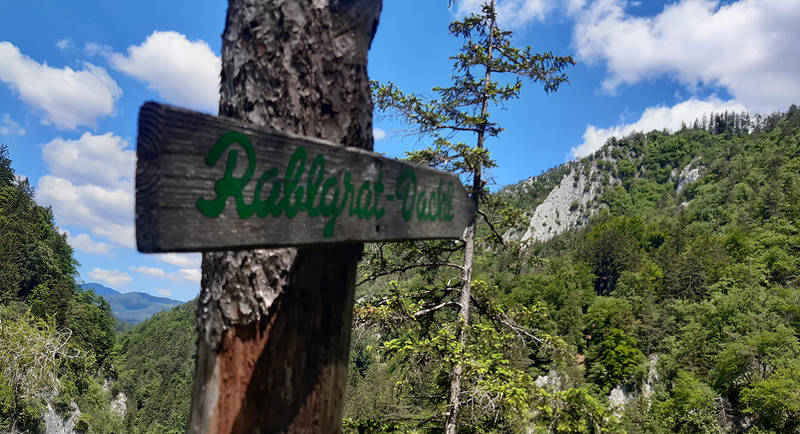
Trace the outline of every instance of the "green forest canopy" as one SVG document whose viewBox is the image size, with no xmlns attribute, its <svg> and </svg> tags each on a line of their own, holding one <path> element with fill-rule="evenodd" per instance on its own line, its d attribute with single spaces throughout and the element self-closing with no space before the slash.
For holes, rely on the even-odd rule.
<svg viewBox="0 0 800 434">
<path fill-rule="evenodd" d="M 570 169 L 598 168 L 594 182 L 603 184 L 589 225 L 530 246 L 508 240 L 505 247 L 488 247 L 488 228 L 483 227 L 474 279 L 477 301 L 489 300 L 505 313 L 516 312 L 535 340 L 485 326 L 491 316 L 476 313 L 470 349 L 480 353 L 465 374 L 472 399 L 466 401 L 461 423 L 463 432 L 513 432 L 529 428 L 544 432 L 798 432 L 800 420 L 800 184 L 800 112 L 794 109 L 737 127 L 698 126 L 673 133 L 640 133 L 611 141 L 594 155 L 570 165 Z M 54 225 L 51 210 L 35 205 L 29 183 L 16 178 L 4 147 L 0 161 L 0 347 L 0 429 L 42 431 L 42 415 L 49 402 L 61 415 L 71 414 L 74 404 L 82 411 L 76 427 L 93 432 L 183 432 L 187 424 L 195 341 L 192 302 L 162 313 L 122 335 L 115 335 L 108 305 L 99 296 L 76 289 L 73 252 Z M 437 432 L 447 394 L 442 379 L 456 354 L 449 353 L 447 330 L 437 326 L 456 313 L 446 310 L 430 316 L 407 318 L 421 307 L 414 296 L 428 290 L 446 271 L 426 269 L 378 279 L 359 288 L 345 407 L 346 432 Z M 702 177 L 677 193 L 674 173 L 691 164 L 701 168 Z M 541 197 L 524 197 L 512 186 L 494 196 L 519 204 L 541 201 Z M 623 409 L 610 408 L 608 396 L 613 389 L 625 390 L 630 399 Z M 125 419 L 110 410 L 109 403 L 121 391 L 128 397 Z M 385 255 L 403 254 L 403 249 L 425 248 L 424 242 L 381 246 Z M 42 359 L 43 348 L 58 348 L 53 357 Z M 35 360 L 46 368 L 37 374 L 28 369 Z M 23 348 L 27 352 L 14 359 L 3 356 Z M 546 194 L 547 188 L 533 188 L 531 195 Z"/>
</svg>

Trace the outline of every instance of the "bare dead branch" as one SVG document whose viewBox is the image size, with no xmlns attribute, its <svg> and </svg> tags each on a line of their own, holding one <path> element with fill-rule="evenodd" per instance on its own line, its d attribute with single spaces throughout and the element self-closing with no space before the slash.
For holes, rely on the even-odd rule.
<svg viewBox="0 0 800 434">
<path fill-rule="evenodd" d="M 415 318 L 421 317 L 439 310 L 445 307 L 460 307 L 460 303 L 452 301 L 447 301 L 434 306 L 429 308 L 423 309 L 413 314 Z"/>
</svg>

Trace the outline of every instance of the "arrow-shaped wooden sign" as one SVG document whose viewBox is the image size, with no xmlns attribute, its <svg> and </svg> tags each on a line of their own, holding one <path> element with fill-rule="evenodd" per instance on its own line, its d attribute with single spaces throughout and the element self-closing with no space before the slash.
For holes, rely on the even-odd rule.
<svg viewBox="0 0 800 434">
<path fill-rule="evenodd" d="M 136 233 L 138 249 L 143 252 L 174 252 L 354 242 L 444 238 L 458 238 L 473 217 L 472 204 L 461 183 L 455 175 L 353 148 L 346 148 L 321 140 L 270 131 L 228 118 L 211 116 L 147 101 L 140 109 L 138 128 L 136 184 Z"/>
</svg>

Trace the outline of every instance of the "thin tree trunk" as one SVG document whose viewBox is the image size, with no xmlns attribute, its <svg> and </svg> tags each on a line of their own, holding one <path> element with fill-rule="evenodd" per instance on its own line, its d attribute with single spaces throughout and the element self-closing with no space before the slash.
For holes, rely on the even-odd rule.
<svg viewBox="0 0 800 434">
<path fill-rule="evenodd" d="M 472 267 L 474 251 L 475 231 L 476 224 L 474 218 L 465 231 L 464 269 L 462 278 L 463 282 L 459 302 L 460 306 L 459 313 L 458 337 L 461 348 L 465 347 L 467 340 L 467 335 L 466 328 L 469 322 L 469 315 L 471 292 Z M 462 363 L 456 362 L 451 369 L 450 378 L 450 390 L 445 428 L 447 434 L 453 434 L 457 433 L 458 423 L 458 419 L 461 403 L 460 395 L 461 393 L 461 382 L 463 371 Z"/>
<path fill-rule="evenodd" d="M 362 243 L 335 247 L 316 247 L 204 253 L 201 292 L 197 305 L 198 348 L 189 433 L 337 432 L 341 429 L 342 399 L 347 370 L 356 265 L 362 253 Z M 282 131 L 327 139 L 348 146 L 372 149 L 372 107 L 365 59 L 380 14 L 381 0 L 230 0 L 223 39 L 223 62 L 219 114 Z"/>
<path fill-rule="evenodd" d="M 459 322 L 457 326 L 457 338 L 462 349 L 466 346 L 468 338 L 467 327 L 469 323 L 469 318 L 471 295 L 471 285 L 474 257 L 475 240 L 478 210 L 483 191 L 482 170 L 482 163 L 473 169 L 473 182 L 471 196 L 475 213 L 472 221 L 465 231 L 464 236 L 465 245 L 462 281 L 462 288 L 460 296 Z M 456 434 L 458 430 L 458 420 L 461 403 L 461 385 L 463 374 L 463 365 L 457 361 L 450 370 L 450 390 L 445 427 L 446 434 Z M 480 118 L 485 118 L 488 111 L 488 98 L 486 94 L 491 77 L 491 68 L 487 66 L 485 72 L 481 112 Z M 495 23 L 493 18 L 490 23 L 487 52 L 491 60 L 493 53 L 493 34 Z M 484 148 L 485 134 L 485 127 L 477 132 L 477 141 L 476 146 L 479 150 Z M 494 11 L 494 0 L 490 4 Z"/>
</svg>

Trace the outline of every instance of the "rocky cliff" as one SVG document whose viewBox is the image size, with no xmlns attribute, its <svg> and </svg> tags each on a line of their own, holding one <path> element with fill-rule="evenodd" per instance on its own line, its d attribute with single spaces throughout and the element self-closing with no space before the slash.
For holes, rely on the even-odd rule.
<svg viewBox="0 0 800 434">
<path fill-rule="evenodd" d="M 526 225 L 507 231 L 503 238 L 533 242 L 546 241 L 571 229 L 586 225 L 592 216 L 608 207 L 609 198 L 606 194 L 617 188 L 623 188 L 627 191 L 635 189 L 636 180 L 649 175 L 654 170 L 646 168 L 653 163 L 645 160 L 644 156 L 634 148 L 626 146 L 637 139 L 647 141 L 635 136 L 627 141 L 612 141 L 594 154 L 577 161 L 572 161 L 553 169 L 542 175 L 525 180 L 504 189 L 503 193 L 514 197 L 514 201 L 526 211 Z M 681 167 L 666 169 L 661 184 L 669 184 L 678 196 L 691 184 L 697 181 L 705 174 L 706 170 L 700 157 L 696 157 Z"/>
</svg>

